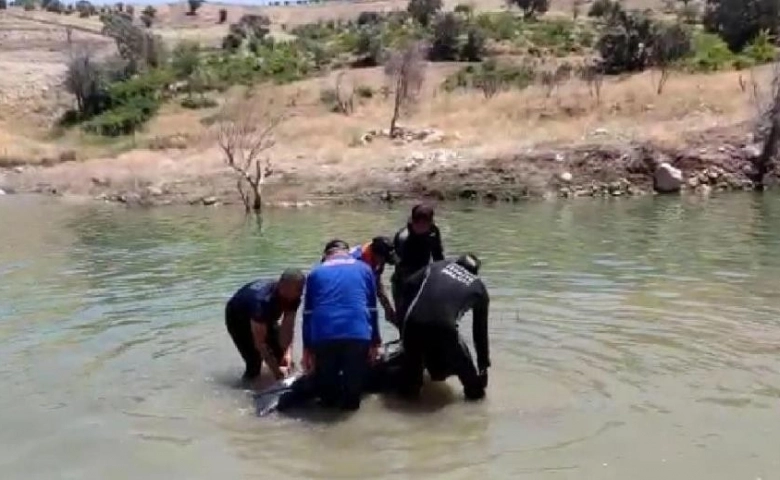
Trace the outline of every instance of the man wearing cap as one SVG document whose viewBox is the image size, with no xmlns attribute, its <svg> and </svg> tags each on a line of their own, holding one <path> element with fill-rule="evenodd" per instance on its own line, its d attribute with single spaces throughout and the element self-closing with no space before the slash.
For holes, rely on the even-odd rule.
<svg viewBox="0 0 780 480">
<path fill-rule="evenodd" d="M 394 250 L 398 257 L 398 263 L 391 278 L 393 301 L 397 311 L 404 300 L 400 287 L 409 276 L 426 267 L 432 262 L 444 260 L 444 254 L 440 230 L 434 222 L 434 209 L 428 204 L 419 204 L 414 206 L 406 226 L 400 229 L 396 234 L 393 241 Z"/>
<path fill-rule="evenodd" d="M 487 326 L 489 302 L 489 294 L 478 274 L 481 263 L 474 254 L 460 256 L 456 261 L 438 261 L 413 275 L 402 285 L 404 298 L 411 299 L 408 306 L 398 310 L 398 315 L 404 315 L 402 337 L 404 353 L 400 377 L 400 390 L 403 395 L 414 397 L 419 393 L 423 380 L 423 370 L 427 369 L 433 381 L 442 381 L 453 374 L 458 376 L 467 399 L 474 400 L 484 398 L 488 379 L 487 370 L 490 366 L 488 332 Z M 459 321 L 468 309 L 473 311 L 473 338 L 477 359 L 477 366 L 475 367 L 469 348 L 457 330 Z"/>
<path fill-rule="evenodd" d="M 227 330 L 246 365 L 243 380 L 251 380 L 259 375 L 264 360 L 276 379 L 284 378 L 285 374 L 284 368 L 291 366 L 291 348 L 297 310 L 300 304 L 305 280 L 304 274 L 298 269 L 289 269 L 284 271 L 278 280 L 256 280 L 241 287 L 226 304 L 225 319 Z"/>
<path fill-rule="evenodd" d="M 398 327 L 393 306 L 388 297 L 382 282 L 382 275 L 387 264 L 394 265 L 397 263 L 397 259 L 392 242 L 388 237 L 379 236 L 372 239 L 372 241 L 354 247 L 349 251 L 353 258 L 364 261 L 371 268 L 375 275 L 377 296 L 385 314 L 385 319 L 392 324 Z"/>
<path fill-rule="evenodd" d="M 366 374 L 370 364 L 376 357 L 381 340 L 377 319 L 376 302 L 376 280 L 371 269 L 365 262 L 355 259 L 349 252 L 349 246 L 341 240 L 332 240 L 325 246 L 322 263 L 314 267 L 307 277 L 302 329 L 304 354 L 304 369 L 312 372 L 317 395 L 323 405 L 348 410 L 359 410 Z"/>
</svg>

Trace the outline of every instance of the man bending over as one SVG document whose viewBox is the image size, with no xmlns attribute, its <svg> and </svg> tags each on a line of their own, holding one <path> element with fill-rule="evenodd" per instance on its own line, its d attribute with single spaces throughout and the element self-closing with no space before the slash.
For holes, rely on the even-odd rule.
<svg viewBox="0 0 780 480">
<path fill-rule="evenodd" d="M 489 295 L 484 284 L 477 275 L 481 262 L 474 254 L 462 255 L 455 261 L 444 260 L 435 262 L 411 276 L 403 285 L 403 297 L 409 301 L 398 314 L 404 315 L 402 337 L 404 351 L 400 382 L 401 394 L 412 397 L 417 396 L 423 383 L 423 369 L 427 368 L 432 381 L 442 381 L 453 374 L 458 376 L 467 399 L 474 400 L 484 398 L 488 380 L 487 370 L 490 366 L 487 322 L 488 318 Z M 477 359 L 476 368 L 468 347 L 458 331 L 458 321 L 469 310 L 473 310 L 473 338 Z"/>
<path fill-rule="evenodd" d="M 291 366 L 291 351 L 296 313 L 301 301 L 305 280 L 304 274 L 298 269 L 287 269 L 277 281 L 257 280 L 249 283 L 240 288 L 227 303 L 225 313 L 226 327 L 234 343 L 246 364 L 243 380 L 251 380 L 259 376 L 263 360 L 277 380 L 286 377 L 283 368 Z"/>
</svg>

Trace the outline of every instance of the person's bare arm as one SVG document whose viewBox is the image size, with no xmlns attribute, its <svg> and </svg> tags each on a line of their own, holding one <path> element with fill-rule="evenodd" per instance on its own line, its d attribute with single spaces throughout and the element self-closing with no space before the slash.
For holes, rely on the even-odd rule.
<svg viewBox="0 0 780 480">
<path fill-rule="evenodd" d="M 285 311 L 280 322 L 280 347 L 285 356 L 290 355 L 291 357 L 291 350 L 293 342 L 295 327 L 297 310 Z"/>
<path fill-rule="evenodd" d="M 251 322 L 253 336 L 255 345 L 263 360 L 265 361 L 275 378 L 280 379 L 284 377 L 284 375 L 276 359 L 268 347 L 267 342 L 267 329 L 265 325 L 255 321 Z"/>
<path fill-rule="evenodd" d="M 376 287 L 377 289 L 377 297 L 385 313 L 386 319 L 391 323 L 395 324 L 395 311 L 391 302 L 388 297 L 384 286 L 380 278 L 378 278 Z"/>
</svg>

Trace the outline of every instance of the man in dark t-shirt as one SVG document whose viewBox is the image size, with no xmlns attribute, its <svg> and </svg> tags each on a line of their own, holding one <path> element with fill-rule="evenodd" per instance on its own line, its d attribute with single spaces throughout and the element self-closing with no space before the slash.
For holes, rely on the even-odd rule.
<svg viewBox="0 0 780 480">
<path fill-rule="evenodd" d="M 264 360 L 276 379 L 284 378 L 285 374 L 282 368 L 291 366 L 290 349 L 292 343 L 296 313 L 301 301 L 305 280 L 304 274 L 298 269 L 289 269 L 284 271 L 278 280 L 256 280 L 245 285 L 236 292 L 227 303 L 225 313 L 226 327 L 233 341 L 246 364 L 243 380 L 251 380 L 259 375 Z"/>
</svg>

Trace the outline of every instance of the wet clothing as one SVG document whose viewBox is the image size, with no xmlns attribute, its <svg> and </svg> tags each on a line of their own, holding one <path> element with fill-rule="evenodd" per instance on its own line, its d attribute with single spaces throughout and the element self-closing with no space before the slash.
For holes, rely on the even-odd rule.
<svg viewBox="0 0 780 480">
<path fill-rule="evenodd" d="M 371 345 L 379 345 L 381 341 L 377 318 L 376 280 L 370 267 L 365 263 L 347 254 L 332 257 L 313 269 L 307 277 L 303 319 L 303 347 L 314 354 L 314 384 L 316 395 L 327 406 L 353 410 L 359 408 L 364 379 L 368 366 L 368 353 Z"/>
<path fill-rule="evenodd" d="M 324 342 L 318 345 L 314 349 L 315 364 L 313 378 L 315 390 L 323 406 L 328 407 L 336 407 L 347 410 L 356 410 L 360 407 L 365 378 L 369 367 L 368 357 L 370 345 L 368 341 L 347 339 Z"/>
<path fill-rule="evenodd" d="M 456 263 L 448 261 L 439 261 L 416 273 L 403 284 L 402 296 L 410 300 L 400 308 L 399 314 L 404 317 L 402 334 L 404 353 L 404 363 L 402 377 L 404 393 L 415 395 L 422 384 L 422 372 L 425 367 L 434 381 L 440 381 L 453 374 L 458 376 L 468 398 L 478 398 L 484 395 L 484 377 L 480 377 L 477 370 L 484 371 L 490 366 L 487 325 L 489 302 L 489 295 L 483 282 L 475 275 Z M 458 322 L 468 310 L 473 310 L 473 338 L 477 359 L 477 367 L 475 367 L 469 348 L 458 332 Z"/>
<path fill-rule="evenodd" d="M 314 267 L 307 277 L 302 329 L 304 349 L 311 350 L 321 343 L 334 340 L 361 340 L 379 345 L 381 341 L 377 320 L 376 297 L 376 286 L 373 274 L 366 264 L 346 254 L 334 257 Z"/>
<path fill-rule="evenodd" d="M 397 232 L 393 240 L 395 251 L 399 259 L 391 279 L 391 287 L 394 304 L 397 309 L 402 300 L 402 285 L 411 275 L 429 265 L 431 261 L 439 261 L 444 260 L 443 245 L 439 228 L 433 223 L 429 232 L 421 235 L 415 234 L 410 223 Z"/>
<path fill-rule="evenodd" d="M 239 289 L 227 303 L 225 311 L 225 319 L 227 330 L 246 365 L 244 377 L 248 379 L 256 377 L 260 373 L 262 364 L 262 357 L 255 344 L 251 322 L 259 322 L 266 326 L 266 342 L 271 352 L 279 362 L 284 354 L 280 345 L 279 328 L 279 321 L 284 311 L 296 311 L 301 301 L 288 305 L 283 305 L 277 294 L 277 282 L 272 280 L 256 280 L 245 285 Z"/>
</svg>

